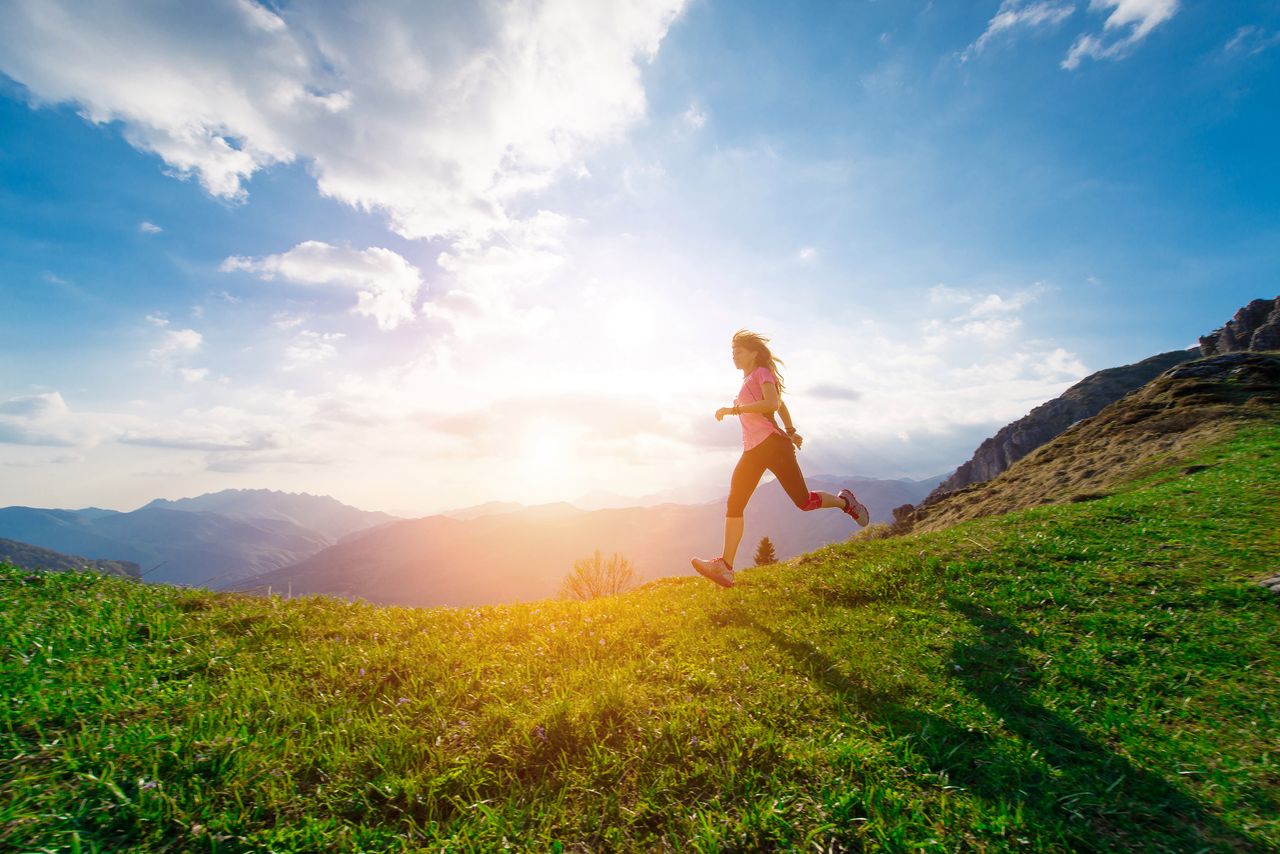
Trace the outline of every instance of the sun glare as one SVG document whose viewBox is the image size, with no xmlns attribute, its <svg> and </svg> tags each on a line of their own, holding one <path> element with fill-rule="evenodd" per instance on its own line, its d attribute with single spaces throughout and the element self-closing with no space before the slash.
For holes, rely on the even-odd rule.
<svg viewBox="0 0 1280 854">
<path fill-rule="evenodd" d="M 651 305 L 639 297 L 629 296 L 613 301 L 605 315 L 607 327 L 616 346 L 627 349 L 646 345 L 654 331 L 653 310 Z"/>
<path fill-rule="evenodd" d="M 533 438 L 530 455 L 530 461 L 535 467 L 553 468 L 565 461 L 566 457 L 565 437 L 554 435 L 542 435 Z"/>
<path fill-rule="evenodd" d="M 525 479 L 533 487 L 548 489 L 553 485 L 560 486 L 573 481 L 576 477 L 574 450 L 575 434 L 565 425 L 550 421 L 539 421 L 526 431 L 521 447 L 519 464 Z"/>
</svg>

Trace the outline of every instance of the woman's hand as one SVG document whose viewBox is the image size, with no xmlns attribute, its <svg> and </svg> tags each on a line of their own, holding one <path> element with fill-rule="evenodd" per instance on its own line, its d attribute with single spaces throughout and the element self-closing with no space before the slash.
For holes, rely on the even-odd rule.
<svg viewBox="0 0 1280 854">
<path fill-rule="evenodd" d="M 787 435 L 793 443 L 798 450 L 801 446 L 803 441 L 803 437 L 797 433 L 791 433 Z"/>
<path fill-rule="evenodd" d="M 718 421 L 722 420 L 722 418 L 726 415 L 732 414 L 732 408 L 726 407 L 722 407 L 716 410 L 715 416 Z"/>
</svg>

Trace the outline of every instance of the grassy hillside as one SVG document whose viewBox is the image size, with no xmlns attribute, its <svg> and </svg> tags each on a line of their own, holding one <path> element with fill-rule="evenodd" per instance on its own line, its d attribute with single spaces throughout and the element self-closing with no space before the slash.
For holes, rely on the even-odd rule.
<svg viewBox="0 0 1280 854">
<path fill-rule="evenodd" d="M 33 575 L 0 569 L 0 688 L 0 850 L 354 850 L 535 848 L 540 850 L 655 849 L 1082 850 L 1259 850 L 1280 848 L 1279 598 L 1252 581 L 1280 569 L 1280 430 L 1274 421 L 1245 425 L 1098 500 L 1032 509 L 902 538 L 835 544 L 786 564 L 745 570 L 732 591 L 696 578 L 669 579 L 610 600 L 428 610 L 381 608 L 318 598 L 281 600 L 137 584 L 94 574 Z"/>
</svg>

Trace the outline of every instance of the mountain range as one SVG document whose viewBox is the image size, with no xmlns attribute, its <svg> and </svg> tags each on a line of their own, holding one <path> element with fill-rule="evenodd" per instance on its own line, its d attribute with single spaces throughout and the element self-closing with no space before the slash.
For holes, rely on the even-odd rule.
<svg viewBox="0 0 1280 854">
<path fill-rule="evenodd" d="M 664 504 L 587 510 L 562 502 L 458 518 L 448 514 L 395 522 L 345 540 L 298 563 L 231 585 L 229 589 L 330 595 L 358 598 L 374 603 L 413 606 L 462 606 L 553 597 L 576 560 L 590 556 L 598 548 L 606 557 L 617 551 L 635 566 L 638 583 L 670 575 L 691 574 L 690 557 L 722 554 L 725 504 L 724 499 L 696 504 Z M 759 486 L 744 514 L 744 533 L 734 565 L 750 565 L 761 537 L 769 536 L 779 561 L 852 536 L 859 530 L 847 515 L 836 512 L 799 512 L 775 479 Z M 810 489 L 837 492 L 843 485 L 854 489 L 876 520 L 889 520 L 893 506 L 925 496 L 939 478 L 920 481 L 818 476 L 805 479 Z"/>
<path fill-rule="evenodd" d="M 295 563 L 337 542 L 340 536 L 396 518 L 384 513 L 365 511 L 343 505 L 329 497 L 264 490 L 229 490 L 176 501 L 157 500 L 130 512 L 90 508 L 79 510 L 49 509 L 15 506 L 0 508 L 0 537 L 61 552 L 140 564 L 144 580 L 216 587 Z"/>
<path fill-rule="evenodd" d="M 296 592 L 335 592 L 407 605 L 405 597 L 396 598 L 397 584 L 420 591 L 414 601 L 425 604 L 493 602 L 550 595 L 576 559 L 589 555 L 593 549 L 620 550 L 652 576 L 683 570 L 694 553 L 721 553 L 723 499 L 691 505 L 674 504 L 587 510 L 565 503 L 535 506 L 495 501 L 410 520 L 347 506 L 330 497 L 268 490 L 227 490 L 179 500 L 157 499 L 129 513 L 92 507 L 79 510 L 0 507 L 0 536 L 46 549 L 139 564 L 143 580 L 223 588 L 263 588 L 269 585 Z M 777 500 L 756 497 L 748 511 L 748 531 L 740 550 L 750 560 L 760 536 L 770 535 L 781 558 L 848 537 L 853 532 L 841 514 L 799 514 L 774 480 L 760 486 L 759 496 L 776 490 Z M 502 568 L 511 551 L 506 530 L 540 529 L 548 518 L 564 515 L 567 551 L 549 557 L 542 575 L 521 580 L 507 579 Z M 938 481 L 809 477 L 810 488 L 835 492 L 845 484 L 855 489 L 876 519 L 888 520 L 895 505 L 921 499 Z M 392 582 L 375 554 L 384 554 L 387 542 L 401 542 L 410 528 L 419 546 L 402 557 L 416 567 L 428 567 L 440 586 L 435 594 L 421 593 L 422 583 L 403 573 Z M 645 537 L 612 543 L 620 518 L 645 533 Z M 317 586 L 308 572 L 344 580 Z M 469 577 L 460 587 L 447 580 L 456 573 Z M 371 587 L 361 579 L 384 578 Z M 685 517 L 705 521 L 686 524 Z"/>
</svg>

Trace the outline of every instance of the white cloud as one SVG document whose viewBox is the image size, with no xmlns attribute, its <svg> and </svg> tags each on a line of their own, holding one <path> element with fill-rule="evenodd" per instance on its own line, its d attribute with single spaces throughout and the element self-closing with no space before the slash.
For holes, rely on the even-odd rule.
<svg viewBox="0 0 1280 854">
<path fill-rule="evenodd" d="M 701 129 L 705 124 L 707 117 L 706 112 L 695 105 L 691 104 L 688 108 L 682 115 L 682 119 L 689 128 L 696 130 Z"/>
<path fill-rule="evenodd" d="M 1239 28 L 1230 40 L 1223 46 L 1223 52 L 1230 56 L 1253 56 L 1280 44 L 1280 31 L 1268 33 L 1263 27 L 1256 25 L 1247 25 Z"/>
<path fill-rule="evenodd" d="M 234 256 L 225 259 L 220 268 L 223 272 L 244 271 L 253 273 L 265 280 L 279 279 L 303 285 L 335 285 L 355 290 L 358 298 L 352 313 L 373 317 L 381 329 L 392 329 L 414 317 L 413 303 L 423 282 L 418 269 L 397 253 L 385 248 L 373 247 L 363 250 L 337 247 L 318 241 L 304 241 L 285 253 L 257 258 Z"/>
<path fill-rule="evenodd" d="M 121 122 L 130 144 L 157 155 L 178 175 L 195 177 L 214 196 L 243 199 L 248 177 L 274 164 L 306 159 L 322 193 L 361 209 L 380 211 L 404 237 L 463 236 L 479 239 L 508 225 L 507 205 L 518 196 L 548 186 L 562 171 L 579 167 L 584 153 L 619 136 L 645 114 L 640 63 L 651 59 L 686 0 L 638 0 L 586 4 L 569 0 L 483 4 L 424 4 L 402 0 L 368 8 L 336 3 L 291 4 L 276 13 L 250 0 L 230 0 L 156 8 L 142 3 L 103 6 L 58 0 L 17 0 L 6 5 L 5 26 L 0 32 L 0 69 L 26 87 L 34 103 L 74 103 L 85 118 L 96 123 Z"/>
<path fill-rule="evenodd" d="M 569 218 L 541 209 L 532 218 L 512 223 L 495 241 L 487 242 L 464 240 L 456 242 L 451 249 L 441 253 L 437 259 L 438 266 L 452 275 L 455 282 L 464 289 L 493 296 L 534 289 L 549 279 L 565 262 L 564 239 L 571 222 Z"/>
<path fill-rule="evenodd" d="M 981 294 L 971 290 L 950 287 L 944 284 L 938 284 L 928 290 L 929 302 L 931 306 L 968 306 L 963 318 L 971 318 L 993 314 L 1019 311 L 1048 290 L 1048 286 L 1042 282 L 1035 282 L 1031 286 L 1016 291 L 1009 295 L 991 294 Z"/>
<path fill-rule="evenodd" d="M 963 51 L 960 58 L 962 62 L 983 51 L 989 42 L 998 35 L 1020 29 L 1048 28 L 1061 23 L 1075 11 L 1075 5 L 1071 3 L 1054 2 L 1050 0 L 1028 3 L 1024 0 L 1003 0 L 998 10 L 989 22 L 985 31 Z"/>
<path fill-rule="evenodd" d="M 272 431 L 240 430 L 228 424 L 192 422 L 171 421 L 144 428 L 125 430 L 116 441 L 125 444 L 174 449 L 218 451 L 225 450 L 247 451 L 277 448 L 281 446 L 284 438 Z"/>
<path fill-rule="evenodd" d="M 301 330 L 296 338 L 286 349 L 284 370 L 290 371 L 298 368 L 316 364 L 336 356 L 337 350 L 333 343 L 346 337 L 343 333 L 322 333 L 309 330 Z"/>
<path fill-rule="evenodd" d="M 986 294 L 939 284 L 929 289 L 929 305 L 936 310 L 944 311 L 947 316 L 928 318 L 922 325 L 923 335 L 921 345 L 925 351 L 939 351 L 965 339 L 984 344 L 993 344 L 1010 339 L 1022 324 L 1019 312 L 1049 289 L 1043 282 L 1037 282 L 1030 286 L 1006 295 L 991 293 Z"/>
<path fill-rule="evenodd" d="M 1157 26 L 1171 19 L 1178 10 L 1180 0 L 1091 0 L 1089 10 L 1093 12 L 1111 10 L 1104 24 L 1102 34 L 1081 34 L 1068 52 L 1060 65 L 1066 70 L 1076 69 L 1084 58 L 1105 59 L 1117 59 L 1125 57 L 1130 49 L 1143 39 Z"/>
<path fill-rule="evenodd" d="M 145 234 L 151 235 L 161 233 L 164 229 L 155 224 L 148 221 L 142 221 L 139 225 L 139 231 Z"/>
<path fill-rule="evenodd" d="M 807 263 L 816 260 L 818 253 L 817 248 L 810 246 L 804 246 L 798 251 L 797 256 L 798 260 Z"/>
<path fill-rule="evenodd" d="M 857 401 L 862 394 L 855 389 L 840 384 L 821 382 L 805 387 L 805 394 L 811 397 L 835 400 Z"/>
<path fill-rule="evenodd" d="M 454 337 L 465 343 L 475 343 L 480 340 L 513 342 L 535 334 L 555 316 L 555 312 L 546 306 L 536 305 L 521 307 L 501 298 L 454 289 L 435 299 L 424 302 L 421 309 L 423 316 L 444 323 Z"/>
<path fill-rule="evenodd" d="M 1036 366 L 1036 372 L 1043 376 L 1050 377 L 1059 375 L 1076 376 L 1082 377 L 1089 372 L 1081 360 L 1074 354 L 1058 346 L 1048 354 L 1041 364 Z"/>
<path fill-rule="evenodd" d="M 152 361 L 158 364 L 169 364 L 175 359 L 192 353 L 199 349 L 203 341 L 203 336 L 198 331 L 187 328 L 166 330 L 159 344 L 150 350 L 148 354 Z"/>
<path fill-rule="evenodd" d="M 227 473 L 236 473 L 266 471 L 296 470 L 300 466 L 320 466 L 331 467 L 336 460 L 331 456 L 314 454 L 281 452 L 254 452 L 220 451 L 210 454 L 206 466 L 207 471 Z"/>
<path fill-rule="evenodd" d="M 299 326 L 304 322 L 304 318 L 300 316 L 281 311 L 272 315 L 272 322 L 274 326 L 280 329 L 290 329 Z"/>
<path fill-rule="evenodd" d="M 168 318 L 162 313 L 146 314 L 146 322 L 163 330 L 157 343 L 147 353 L 150 363 L 161 368 L 165 374 L 179 373 L 186 382 L 193 383 L 202 381 L 208 374 L 208 369 L 191 367 L 189 363 L 190 357 L 201 348 L 204 340 L 202 334 L 194 329 L 186 328 L 178 329 L 170 328 Z"/>
<path fill-rule="evenodd" d="M 23 396 L 9 399 L 0 404 L 0 415 L 13 416 L 34 419 L 40 419 L 65 415 L 70 411 L 59 392 Z"/>
<path fill-rule="evenodd" d="M 59 392 L 53 392 L 16 397 L 0 402 L 0 444 L 60 446 L 76 446 L 92 442 L 95 437 L 95 430 L 81 414 L 73 414 Z"/>
</svg>

